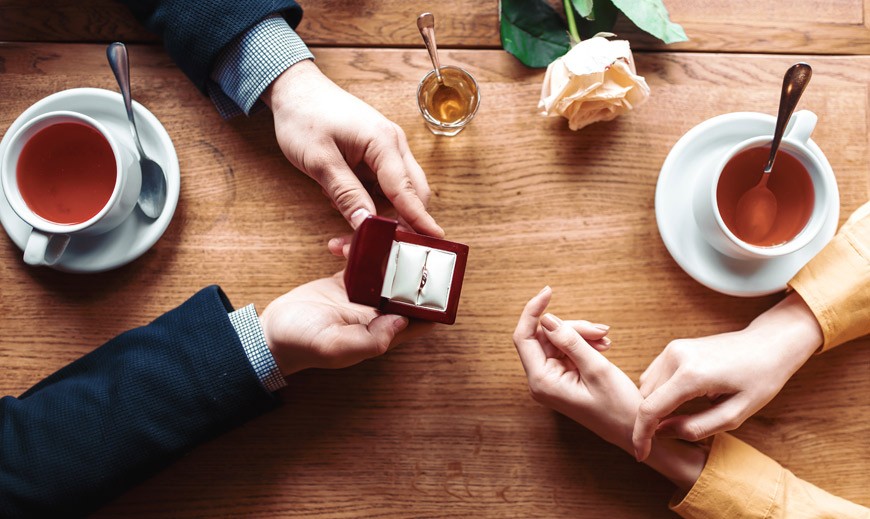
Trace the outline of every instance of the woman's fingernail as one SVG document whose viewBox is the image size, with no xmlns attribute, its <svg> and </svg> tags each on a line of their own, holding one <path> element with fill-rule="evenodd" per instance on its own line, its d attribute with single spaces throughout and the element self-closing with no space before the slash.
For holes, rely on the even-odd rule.
<svg viewBox="0 0 870 519">
<path fill-rule="evenodd" d="M 601 340 L 602 343 L 606 346 L 610 346 L 612 343 L 611 339 L 607 337 L 603 337 Z"/>
<path fill-rule="evenodd" d="M 607 332 L 610 328 L 610 326 L 603 324 L 593 324 L 593 328 L 594 327 L 602 331 L 603 331 Z"/>
<path fill-rule="evenodd" d="M 552 314 L 548 313 L 541 318 L 541 323 L 543 327 L 549 331 L 554 331 L 561 325 L 561 320 L 557 317 Z"/>
<path fill-rule="evenodd" d="M 360 208 L 352 213 L 351 218 L 351 222 L 354 228 L 358 227 L 366 217 L 368 217 L 371 213 L 365 208 Z"/>
<path fill-rule="evenodd" d="M 340 242 L 339 238 L 333 238 L 328 241 L 328 247 L 334 247 L 338 246 Z"/>
<path fill-rule="evenodd" d="M 537 295 L 540 295 L 544 293 L 550 289 L 549 285 L 548 285 L 541 289 Z"/>
</svg>

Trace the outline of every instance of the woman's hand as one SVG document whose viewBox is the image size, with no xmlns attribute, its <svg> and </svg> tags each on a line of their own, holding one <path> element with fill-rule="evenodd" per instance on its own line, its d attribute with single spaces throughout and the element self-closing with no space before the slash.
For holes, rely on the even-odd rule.
<svg viewBox="0 0 870 519">
<path fill-rule="evenodd" d="M 627 450 L 631 448 L 631 432 L 635 416 L 641 397 L 634 383 L 591 345 L 587 340 L 600 342 L 607 334 L 607 327 L 582 321 L 566 322 L 551 314 L 543 314 L 553 293 L 547 286 L 525 306 L 514 333 L 514 342 L 527 375 L 531 394 L 536 401 L 571 418 L 609 442 Z"/>
<path fill-rule="evenodd" d="M 758 317 L 744 330 L 695 339 L 682 339 L 671 342 L 640 377 L 640 392 L 645 399 L 638 410 L 632 441 L 639 462 L 649 454 L 653 435 L 696 441 L 720 432 L 735 429 L 772 399 L 789 379 L 822 344 L 823 337 L 815 317 L 797 293 L 792 293 L 781 302 Z M 706 397 L 714 403 L 712 407 L 692 414 L 672 415 L 684 403 L 698 397 Z"/>
<path fill-rule="evenodd" d="M 642 400 L 640 393 L 629 377 L 599 352 L 603 348 L 607 327 L 583 321 L 563 321 L 551 314 L 544 314 L 553 292 L 547 286 L 525 306 L 514 333 L 514 342 L 527 375 L 531 394 L 535 400 L 569 417 L 598 435 L 628 452 L 633 452 L 631 437 L 637 410 Z M 706 452 L 699 447 L 676 440 L 656 441 L 653 454 L 646 463 L 669 479 L 682 490 L 688 490 L 698 478 L 706 461 Z"/>
</svg>

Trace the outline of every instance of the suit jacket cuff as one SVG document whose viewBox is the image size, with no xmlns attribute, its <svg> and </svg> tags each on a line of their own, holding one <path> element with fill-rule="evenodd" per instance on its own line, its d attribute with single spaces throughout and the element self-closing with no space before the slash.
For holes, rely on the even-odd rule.
<svg viewBox="0 0 870 519">
<path fill-rule="evenodd" d="M 243 113 L 247 115 L 263 107 L 260 96 L 273 81 L 288 68 L 302 60 L 315 58 L 304 43 L 283 18 L 272 14 L 226 46 L 216 61 L 210 77 L 208 92 L 222 117 L 229 118 Z"/>
</svg>

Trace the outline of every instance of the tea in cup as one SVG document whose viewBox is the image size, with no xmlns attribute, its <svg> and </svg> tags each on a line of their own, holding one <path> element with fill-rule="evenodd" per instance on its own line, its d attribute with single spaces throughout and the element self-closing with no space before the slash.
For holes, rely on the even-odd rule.
<svg viewBox="0 0 870 519">
<path fill-rule="evenodd" d="M 472 120 L 478 109 L 480 101 L 479 89 L 474 77 L 462 68 L 447 65 L 439 68 L 444 83 L 439 82 L 434 70 L 430 71 L 420 82 L 417 92 L 418 106 L 429 130 L 436 135 L 453 136 L 457 134 Z"/>
<path fill-rule="evenodd" d="M 24 261 L 32 265 L 52 265 L 59 260 L 73 235 L 97 235 L 114 229 L 128 217 L 135 206 L 141 186 L 141 172 L 132 150 L 122 145 L 95 119 L 75 112 L 55 111 L 32 118 L 13 135 L 0 161 L 0 178 L 4 193 L 11 207 L 22 220 L 33 228 L 25 246 Z"/>
<path fill-rule="evenodd" d="M 761 234 L 749 231 L 745 222 L 753 216 L 741 213 L 751 209 L 744 206 L 738 207 L 742 196 L 760 182 L 769 156 L 772 135 L 753 136 L 735 145 L 718 162 L 716 169 L 710 172 L 700 172 L 693 198 L 693 210 L 696 221 L 706 240 L 721 253 L 739 259 L 772 258 L 792 253 L 807 245 L 820 231 L 830 209 L 828 196 L 835 182 L 834 177 L 807 145 L 818 118 L 813 112 L 804 110 L 795 113 L 789 122 L 766 185 L 776 200 L 775 212 L 769 226 Z"/>
</svg>

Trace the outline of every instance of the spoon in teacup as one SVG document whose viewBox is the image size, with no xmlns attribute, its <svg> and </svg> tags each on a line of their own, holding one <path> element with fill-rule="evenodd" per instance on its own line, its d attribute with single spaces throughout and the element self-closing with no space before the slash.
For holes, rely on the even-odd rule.
<svg viewBox="0 0 870 519">
<path fill-rule="evenodd" d="M 118 42 L 113 42 L 107 48 L 107 56 L 109 63 L 121 90 L 134 141 L 138 151 L 142 178 L 142 184 L 137 203 L 142 212 L 151 219 L 157 219 L 163 211 L 167 196 L 167 191 L 165 174 L 160 166 L 146 155 L 141 144 L 134 117 L 131 95 L 129 64 L 128 56 L 125 44 Z"/>
<path fill-rule="evenodd" d="M 784 131 L 800 98 L 812 76 L 812 69 L 808 63 L 797 63 L 789 68 L 784 76 L 775 130 L 768 161 L 758 184 L 744 193 L 738 201 L 735 218 L 736 228 L 745 241 L 752 243 L 760 242 L 772 230 L 777 214 L 778 206 L 776 197 L 767 185 Z"/>
</svg>

